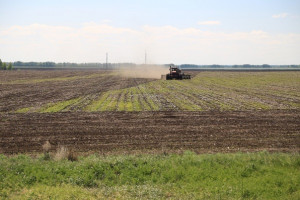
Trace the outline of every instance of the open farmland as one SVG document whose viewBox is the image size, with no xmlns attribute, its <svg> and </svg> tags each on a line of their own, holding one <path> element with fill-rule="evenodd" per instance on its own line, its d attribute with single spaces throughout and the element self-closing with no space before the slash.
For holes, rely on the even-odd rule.
<svg viewBox="0 0 300 200">
<path fill-rule="evenodd" d="M 288 152 L 299 152 L 300 134 L 300 72 L 191 72 L 193 80 L 175 81 L 168 81 L 146 78 L 134 78 L 122 77 L 115 71 L 78 70 L 74 71 L 64 70 L 60 71 L 6 71 L 0 74 L 0 153 L 41 152 L 43 143 L 48 140 L 55 147 L 62 145 L 80 152 L 111 152 L 154 151 L 158 152 L 192 150 L 196 152 L 219 152 L 258 151 L 262 150 Z"/>
<path fill-rule="evenodd" d="M 1 92 L 0 99 L 0 112 L 32 113 L 33 112 L 43 113 L 71 111 L 187 111 L 222 111 L 239 110 L 300 109 L 300 72 L 192 72 L 193 79 L 180 81 L 167 81 L 144 78 L 129 78 L 118 76 L 118 72 L 92 71 L 21 71 L 19 72 L 7 72 L 0 75 Z"/>
</svg>

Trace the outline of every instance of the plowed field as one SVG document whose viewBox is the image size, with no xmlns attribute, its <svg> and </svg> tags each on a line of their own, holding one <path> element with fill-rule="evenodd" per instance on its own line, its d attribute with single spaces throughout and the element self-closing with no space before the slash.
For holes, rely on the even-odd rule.
<svg viewBox="0 0 300 200">
<path fill-rule="evenodd" d="M 296 110 L 273 110 L 271 111 L 219 112 L 106 112 L 96 113 L 80 112 L 74 113 L 70 112 L 45 114 L 36 113 L 20 114 L 7 114 L 1 115 L 0 140 L 0 153 L 37 152 L 41 152 L 43 143 L 48 140 L 55 147 L 62 145 L 80 152 L 101 152 L 106 153 L 115 151 L 119 152 L 142 151 L 170 151 L 193 150 L 197 152 L 225 152 L 248 151 L 257 151 L 261 150 L 291 152 L 300 150 L 300 112 Z"/>
<path fill-rule="evenodd" d="M 149 151 L 154 152 L 192 150 L 200 153 L 209 152 L 263 151 L 300 152 L 300 72 L 192 72 L 192 80 L 176 81 L 169 81 L 141 78 L 128 78 L 119 76 L 115 71 L 65 71 L 13 71 L 0 73 L 0 153 L 10 154 L 24 152 L 28 153 L 41 152 L 43 144 L 47 141 L 51 142 L 53 152 L 60 144 L 76 151 L 84 153 L 93 152 L 101 152 L 105 153 L 118 152 Z"/>
</svg>

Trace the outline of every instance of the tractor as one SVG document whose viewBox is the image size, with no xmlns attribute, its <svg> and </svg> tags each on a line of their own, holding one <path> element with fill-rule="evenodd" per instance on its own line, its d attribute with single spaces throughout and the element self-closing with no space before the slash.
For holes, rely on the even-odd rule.
<svg viewBox="0 0 300 200">
<path fill-rule="evenodd" d="M 162 75 L 162 79 L 164 79 L 164 76 L 166 80 L 176 80 L 191 79 L 191 75 L 184 74 L 179 68 L 173 65 L 171 65 L 169 69 L 170 72 L 168 74 L 164 75 Z"/>
</svg>

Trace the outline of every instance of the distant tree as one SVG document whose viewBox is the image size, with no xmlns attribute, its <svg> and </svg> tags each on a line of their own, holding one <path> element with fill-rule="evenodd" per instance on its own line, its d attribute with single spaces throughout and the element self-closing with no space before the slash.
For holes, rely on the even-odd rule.
<svg viewBox="0 0 300 200">
<path fill-rule="evenodd" d="M 215 64 L 211 65 L 212 68 L 221 68 L 222 66 Z"/>
<path fill-rule="evenodd" d="M 2 67 L 3 70 L 6 70 L 6 64 L 7 63 L 3 62 Z"/>
<path fill-rule="evenodd" d="M 18 62 L 14 62 L 13 65 L 16 66 L 22 66 L 24 64 L 20 61 L 16 61 Z"/>
<path fill-rule="evenodd" d="M 271 66 L 267 64 L 264 64 L 263 63 L 262 68 L 271 68 Z"/>
<path fill-rule="evenodd" d="M 1 58 L 0 61 L 0 71 L 2 68 L 3 64 Z"/>
<path fill-rule="evenodd" d="M 13 68 L 13 67 L 12 63 L 9 63 L 7 68 L 8 70 L 12 70 Z"/>
<path fill-rule="evenodd" d="M 254 67 L 249 64 L 245 64 L 241 66 L 244 68 L 251 68 Z"/>
</svg>

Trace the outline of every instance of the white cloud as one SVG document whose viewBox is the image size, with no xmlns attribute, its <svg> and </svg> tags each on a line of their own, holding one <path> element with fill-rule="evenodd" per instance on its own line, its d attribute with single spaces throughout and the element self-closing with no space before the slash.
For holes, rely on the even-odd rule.
<svg viewBox="0 0 300 200">
<path fill-rule="evenodd" d="M 106 19 L 105 19 L 100 22 L 106 24 L 112 22 L 112 20 Z"/>
<path fill-rule="evenodd" d="M 222 23 L 219 21 L 202 21 L 197 23 L 200 25 L 218 25 Z"/>
<path fill-rule="evenodd" d="M 1 59 L 7 61 L 14 61 L 18 60 L 27 61 L 44 61 L 67 62 L 105 62 L 105 53 L 109 51 L 109 62 L 133 62 L 142 63 L 144 59 L 144 51 L 146 48 L 148 55 L 148 60 L 154 63 L 170 63 L 221 64 L 242 64 L 246 63 L 257 64 L 269 63 L 270 64 L 283 64 L 300 63 L 300 34 L 272 34 L 259 30 L 255 30 L 248 32 L 228 32 L 206 31 L 196 28 L 179 28 L 171 26 L 144 26 L 139 29 L 134 29 L 118 27 L 105 24 L 87 23 L 77 28 L 62 26 L 52 26 L 40 24 L 34 24 L 27 26 L 14 26 L 0 30 L 0 51 Z"/>
<path fill-rule="evenodd" d="M 285 18 L 290 14 L 286 13 L 282 13 L 273 15 L 272 14 L 272 18 Z"/>
<path fill-rule="evenodd" d="M 85 23 L 81 28 L 76 31 L 78 31 L 83 34 L 121 34 L 130 33 L 134 34 L 138 32 L 137 31 L 127 28 L 122 28 L 114 27 L 109 25 L 103 24 L 97 24 L 93 22 L 89 23 Z"/>
</svg>

